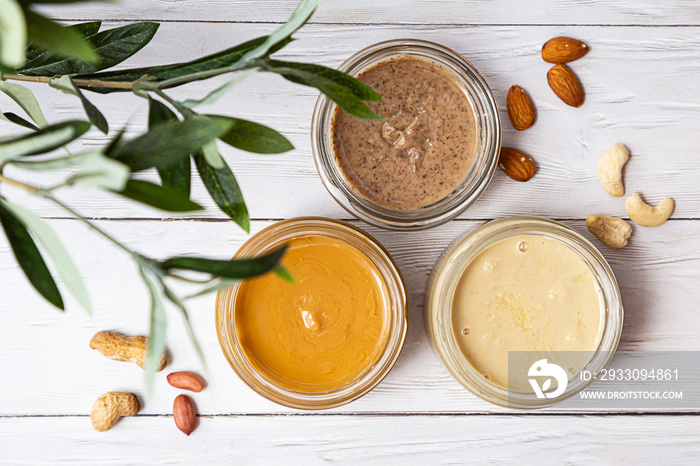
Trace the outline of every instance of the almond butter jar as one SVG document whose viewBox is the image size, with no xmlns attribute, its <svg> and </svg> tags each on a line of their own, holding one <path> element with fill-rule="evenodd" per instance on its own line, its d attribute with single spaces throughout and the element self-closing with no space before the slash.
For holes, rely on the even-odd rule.
<svg viewBox="0 0 700 466">
<path fill-rule="evenodd" d="M 537 217 L 512 217 L 489 222 L 471 231 L 447 247 L 431 273 L 426 292 L 424 321 L 431 346 L 456 380 L 478 397 L 500 406 L 519 409 L 543 408 L 564 401 L 585 389 L 593 381 L 579 375 L 600 372 L 612 359 L 622 333 L 623 311 L 619 288 L 611 268 L 600 252 L 583 236 L 561 223 Z M 541 365 L 556 366 L 561 379 L 547 381 Z M 546 395 L 536 390 L 532 382 L 542 383 L 542 390 L 553 389 Z"/>
<path fill-rule="evenodd" d="M 338 203 L 354 216 L 376 226 L 397 230 L 415 230 L 433 227 L 453 219 L 475 202 L 490 181 L 497 165 L 501 141 L 500 119 L 493 96 L 485 80 L 471 64 L 456 52 L 435 43 L 418 40 L 393 40 L 376 44 L 357 53 L 344 62 L 338 69 L 357 78 L 382 96 L 382 100 L 366 102 L 369 108 L 385 119 L 381 120 L 361 120 L 351 116 L 322 93 L 317 102 L 312 119 L 312 147 L 317 170 L 326 188 Z"/>
</svg>

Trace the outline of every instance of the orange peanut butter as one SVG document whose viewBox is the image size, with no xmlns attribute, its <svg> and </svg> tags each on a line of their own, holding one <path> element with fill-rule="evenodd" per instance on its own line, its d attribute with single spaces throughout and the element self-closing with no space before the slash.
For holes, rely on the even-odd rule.
<svg viewBox="0 0 700 466">
<path fill-rule="evenodd" d="M 337 389 L 355 380 L 378 360 L 386 343 L 388 334 L 387 287 L 378 269 L 366 255 L 344 241 L 320 235 L 308 235 L 292 239 L 282 262 L 294 277 L 295 283 L 288 283 L 271 274 L 242 282 L 237 292 L 235 303 L 235 324 L 236 334 L 246 358 L 262 376 L 275 385 L 291 390 L 303 392 L 321 392 Z"/>
</svg>

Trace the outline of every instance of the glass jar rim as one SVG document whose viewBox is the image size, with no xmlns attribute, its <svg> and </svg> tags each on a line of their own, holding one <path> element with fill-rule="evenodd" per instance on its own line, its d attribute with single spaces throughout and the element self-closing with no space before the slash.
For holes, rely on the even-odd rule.
<svg viewBox="0 0 700 466">
<path fill-rule="evenodd" d="M 430 205 L 416 209 L 393 209 L 381 206 L 356 193 L 338 165 L 331 138 L 333 118 L 337 105 L 321 93 L 314 108 L 311 127 L 312 150 L 317 170 L 324 185 L 331 195 L 347 212 L 368 223 L 381 228 L 393 230 L 419 230 L 438 226 L 456 217 L 473 204 L 486 188 L 491 180 L 498 162 L 501 144 L 501 129 L 499 112 L 491 90 L 483 77 L 471 63 L 455 51 L 434 42 L 416 39 L 396 39 L 377 43 L 359 51 L 343 62 L 338 69 L 352 75 L 371 65 L 392 58 L 392 52 L 399 56 L 413 56 L 430 60 L 441 66 L 454 75 L 474 108 L 477 119 L 478 145 L 469 173 L 455 189 L 444 198 Z"/>
<path fill-rule="evenodd" d="M 216 303 L 216 329 L 220 344 L 225 357 L 240 379 L 256 392 L 269 400 L 288 407 L 311 410 L 332 408 L 346 404 L 366 394 L 382 381 L 395 364 L 403 348 L 407 336 L 409 300 L 401 272 L 386 249 L 374 237 L 355 226 L 343 221 L 319 217 L 298 217 L 277 222 L 254 235 L 235 253 L 234 258 L 259 254 L 269 250 L 292 238 L 315 234 L 332 237 L 349 244 L 364 254 L 377 266 L 386 284 L 390 301 L 387 311 L 389 322 L 387 339 L 377 360 L 353 381 L 337 389 L 321 392 L 302 392 L 284 388 L 271 382 L 259 373 L 244 354 L 236 335 L 233 316 L 236 294 L 239 283 L 218 292 Z"/>
<path fill-rule="evenodd" d="M 489 246 L 510 237 L 524 235 L 539 235 L 554 239 L 570 249 L 583 259 L 595 276 L 601 291 L 604 305 L 604 325 L 599 343 L 591 358 L 583 370 L 595 373 L 606 367 L 612 358 L 620 340 L 624 315 L 619 287 L 611 267 L 600 251 L 581 234 L 559 222 L 539 217 L 519 216 L 490 221 L 460 236 L 445 249 L 431 273 L 426 293 L 425 314 L 425 326 L 430 340 L 440 359 L 456 380 L 475 395 L 498 406 L 520 409 L 536 409 L 552 406 L 576 395 L 586 388 L 592 381 L 578 379 L 568 385 L 564 393 L 556 398 L 534 399 L 509 390 L 485 379 L 469 362 L 458 346 L 451 325 L 451 313 L 455 287 L 467 265 L 481 252 Z"/>
</svg>

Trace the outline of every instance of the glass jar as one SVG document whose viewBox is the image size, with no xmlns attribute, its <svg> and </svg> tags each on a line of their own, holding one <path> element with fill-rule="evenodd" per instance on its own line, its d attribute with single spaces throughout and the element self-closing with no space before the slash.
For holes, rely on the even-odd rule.
<svg viewBox="0 0 700 466">
<path fill-rule="evenodd" d="M 359 194 L 344 174 L 334 151 L 332 132 L 333 119 L 337 105 L 321 93 L 314 110 L 312 122 L 312 148 L 317 169 L 324 185 L 335 200 L 351 214 L 375 226 L 397 230 L 415 230 L 433 227 L 455 218 L 472 204 L 485 189 L 491 179 L 497 165 L 501 144 L 501 130 L 498 110 L 490 89 L 485 80 L 469 62 L 454 51 L 435 43 L 419 40 L 407 39 L 381 42 L 358 52 L 343 63 L 338 69 L 351 75 L 356 76 L 376 64 L 392 58 L 408 56 L 427 60 L 440 66 L 452 74 L 475 111 L 477 139 L 475 154 L 470 171 L 458 186 L 444 198 L 430 205 L 416 209 L 392 209 L 377 204 Z"/>
<path fill-rule="evenodd" d="M 619 288 L 612 270 L 602 254 L 583 236 L 561 223 L 537 217 L 511 217 L 489 222 L 460 237 L 447 247 L 434 267 L 427 286 L 424 318 L 427 334 L 433 348 L 454 378 L 475 395 L 499 406 L 522 409 L 542 408 L 556 404 L 581 392 L 593 381 L 573 376 L 564 392 L 556 398 L 536 398 L 534 394 L 511 391 L 488 380 L 473 367 L 458 346 L 452 322 L 452 307 L 456 289 L 462 275 L 469 263 L 488 247 L 507 238 L 525 235 L 546 237 L 557 241 L 576 253 L 592 271 L 600 294 L 603 324 L 597 349 L 590 353 L 590 359 L 582 370 L 596 373 L 605 368 L 612 358 L 620 339 L 623 323 L 623 310 Z"/>
<path fill-rule="evenodd" d="M 301 409 L 325 409 L 340 406 L 361 397 L 381 382 L 395 364 L 404 345 L 408 327 L 408 297 L 402 275 L 388 252 L 372 237 L 357 227 L 342 221 L 317 217 L 303 217 L 281 221 L 255 234 L 238 250 L 233 258 L 253 257 L 269 251 L 294 238 L 312 235 L 318 235 L 345 242 L 367 256 L 379 271 L 386 285 L 387 297 L 383 311 L 387 326 L 387 336 L 382 350 L 376 361 L 352 381 L 337 389 L 321 392 L 303 392 L 291 390 L 274 383 L 263 376 L 248 359 L 237 336 L 235 325 L 235 304 L 239 283 L 218 293 L 216 304 L 216 330 L 224 355 L 241 380 L 263 397 L 285 406 Z"/>
</svg>

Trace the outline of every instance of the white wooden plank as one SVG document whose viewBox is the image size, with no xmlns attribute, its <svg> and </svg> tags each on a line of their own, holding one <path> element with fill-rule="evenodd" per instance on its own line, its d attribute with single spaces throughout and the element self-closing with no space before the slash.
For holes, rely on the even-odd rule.
<svg viewBox="0 0 700 466">
<path fill-rule="evenodd" d="M 87 347 L 94 332 L 107 329 L 132 334 L 147 333 L 149 300 L 132 262 L 121 252 L 73 220 L 50 220 L 76 261 L 86 281 L 95 307 L 95 317 L 90 320 L 70 298 L 65 315 L 51 308 L 32 289 L 19 270 L 4 237 L 0 240 L 0 327 L 2 382 L 0 386 L 0 415 L 86 414 L 97 395 L 107 391 L 135 391 L 144 401 L 143 414 L 168 414 L 176 391 L 166 384 L 164 374 L 158 376 L 154 396 L 146 395 L 142 370 L 134 365 L 110 361 Z M 620 252 L 601 247 L 618 277 L 626 310 L 625 323 L 620 350 L 700 350 L 700 297 L 696 289 L 700 279 L 700 221 L 672 221 L 656 228 L 636 227 L 631 243 Z M 405 277 L 411 300 L 411 324 L 404 352 L 392 372 L 376 389 L 363 398 L 333 412 L 503 412 L 473 396 L 455 382 L 429 348 L 422 324 L 423 291 L 429 272 L 445 245 L 480 223 L 459 221 L 425 232 L 400 234 L 368 228 L 392 253 Z M 160 259 L 177 254 L 197 254 L 229 258 L 246 238 L 231 222 L 98 221 L 99 225 L 133 248 Z M 210 370 L 204 374 L 210 386 L 194 397 L 202 414 L 292 412 L 265 400 L 246 387 L 229 367 L 220 350 L 214 328 L 214 296 L 192 300 L 190 308 L 193 325 L 203 345 Z M 168 343 L 173 361 L 165 371 L 190 370 L 203 372 L 176 310 L 169 311 Z M 567 223 L 590 238 L 581 220 Z M 253 233 L 270 222 L 253 222 Z"/>
<path fill-rule="evenodd" d="M 406 416 L 394 417 L 338 416 L 274 416 L 214 417 L 200 418 L 198 428 L 187 438 L 178 431 L 170 417 L 148 417 L 124 418 L 110 431 L 101 434 L 93 430 L 88 417 L 46 418 L 0 418 L 0 438 L 4 447 L 0 464 L 33 464 L 37 463 L 68 464 L 284 464 L 293 465 L 330 464 L 536 464 L 540 465 L 585 464 L 615 465 L 622 464 L 656 464 L 673 465 L 694 464 L 700 454 L 697 433 L 700 428 L 700 416 L 637 416 L 589 417 L 567 416 Z"/>
<path fill-rule="evenodd" d="M 697 123 L 700 119 L 700 38 L 693 28 L 618 28 L 543 26 L 521 28 L 511 27 L 363 26 L 309 25 L 281 56 L 335 67 L 354 52 L 374 42 L 399 37 L 415 37 L 440 42 L 459 51 L 481 71 L 493 88 L 504 122 L 504 145 L 517 147 L 532 155 L 539 165 L 539 173 L 528 183 L 515 183 L 498 171 L 484 195 L 461 218 L 484 219 L 517 214 L 539 214 L 557 218 L 583 218 L 592 212 L 625 216 L 623 200 L 610 197 L 599 185 L 595 171 L 600 154 L 615 142 L 627 143 L 633 155 L 625 171 L 628 192 L 641 191 L 652 203 L 671 195 L 678 202 L 674 218 L 699 218 L 700 199 L 697 195 L 700 164 L 696 149 L 700 144 Z M 267 124 L 287 134 L 297 149 L 284 155 L 264 156 L 242 153 L 222 144 L 221 149 L 234 170 L 243 189 L 253 218 L 264 219 L 313 214 L 349 218 L 321 186 L 311 155 L 309 131 L 312 110 L 317 94 L 313 89 L 294 85 L 274 76 L 258 74 L 248 79 L 217 103 L 204 111 L 240 116 Z M 224 48 L 273 29 L 275 25 L 164 23 L 152 43 L 123 66 L 139 66 L 179 61 Z M 586 103 L 579 109 L 568 108 L 553 95 L 546 82 L 547 65 L 538 57 L 542 42 L 561 33 L 587 40 L 592 50 L 587 56 L 571 65 L 587 92 Z M 154 218 L 183 216 L 154 211 L 100 192 L 68 189 L 62 197 L 87 216 L 114 218 Z M 114 130 L 128 123 L 130 137 L 145 129 L 146 101 L 131 95 L 89 96 L 106 114 Z M 539 114 L 536 124 L 524 133 L 512 130 L 505 114 L 505 96 L 509 87 L 516 83 L 526 88 L 534 100 Z M 77 100 L 47 87 L 33 86 L 51 121 L 85 117 Z M 208 208 L 194 217 L 223 218 L 198 181 L 194 183 L 193 196 Z M 199 82 L 171 91 L 178 98 L 202 95 L 216 84 Z M 106 143 L 106 138 L 94 129 L 79 149 Z M 66 216 L 55 207 L 28 201 L 44 216 Z M 17 108 L 0 94 L 0 106 L 5 112 Z M 5 135 L 11 128 L 2 124 L 0 131 Z"/>
<path fill-rule="evenodd" d="M 654 24 L 699 24 L 700 12 L 692 1 L 672 0 L 661 2 L 657 0 L 601 0 L 585 3 L 569 1 L 565 2 L 553 0 L 531 0 L 526 3 L 516 0 L 474 1 L 446 0 L 438 3 L 434 0 L 385 0 L 380 2 L 368 0 L 328 0 L 322 4 L 313 18 L 313 22 L 334 23 L 399 23 L 446 24 L 623 24 L 649 25 Z M 270 21 L 281 22 L 287 19 L 297 4 L 298 0 L 209 0 L 203 8 L 203 2 L 195 0 L 179 0 L 175 2 L 164 0 L 123 0 L 115 5 L 90 4 L 48 8 L 43 10 L 63 19 L 129 19 L 223 21 Z"/>
</svg>

